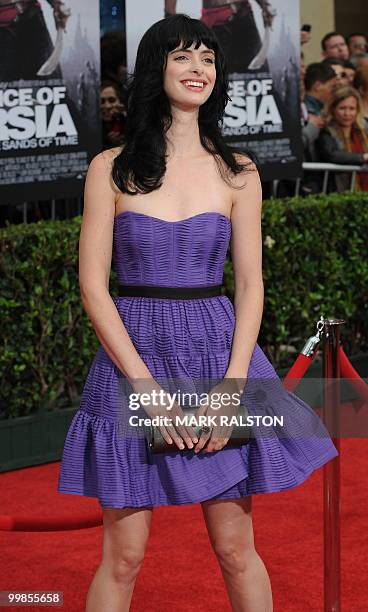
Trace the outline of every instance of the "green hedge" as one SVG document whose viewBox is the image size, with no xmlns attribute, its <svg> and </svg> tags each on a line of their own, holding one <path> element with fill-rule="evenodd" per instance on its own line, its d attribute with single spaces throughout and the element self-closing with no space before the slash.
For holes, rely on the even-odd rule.
<svg viewBox="0 0 368 612">
<path fill-rule="evenodd" d="M 0 418 L 27 415 L 42 407 L 50 410 L 77 403 L 93 356 L 99 344 L 92 327 L 81 305 L 78 284 L 78 241 L 81 217 L 65 221 L 43 221 L 26 225 L 8 226 L 0 230 L 0 292 L 2 347 L 0 358 L 1 392 L 0 403 Z M 258 342 L 277 368 L 291 365 L 295 354 L 315 330 L 314 322 L 322 315 L 347 319 L 342 331 L 344 346 L 349 355 L 367 350 L 368 337 L 367 297 L 368 275 L 367 247 L 368 225 L 368 193 L 350 193 L 266 201 L 263 205 L 263 269 L 265 288 L 265 301 L 262 325 Z M 233 282 L 231 262 L 227 259 L 224 277 L 228 295 L 232 298 Z M 116 279 L 112 271 L 110 291 L 113 295 Z"/>
</svg>

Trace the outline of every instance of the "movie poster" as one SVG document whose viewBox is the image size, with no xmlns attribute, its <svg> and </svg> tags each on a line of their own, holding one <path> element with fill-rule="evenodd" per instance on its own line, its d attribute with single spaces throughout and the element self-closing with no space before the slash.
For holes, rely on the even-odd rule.
<svg viewBox="0 0 368 612">
<path fill-rule="evenodd" d="M 143 0 L 126 0 L 126 23 L 128 70 L 133 69 L 137 46 L 144 31 L 153 23 L 163 17 L 165 13 L 184 13 L 203 20 L 214 30 L 226 55 L 229 75 L 229 94 L 231 99 L 226 108 L 222 129 L 227 142 L 240 150 L 250 149 L 257 155 L 263 180 L 294 178 L 301 175 L 302 152 L 299 87 L 300 69 L 300 40 L 299 3 L 294 0 L 220 0 L 151 0 L 149 4 Z"/>
<path fill-rule="evenodd" d="M 99 112 L 100 51 L 99 0 L 66 0 L 62 3 L 51 0 L 30 0 L 16 1 L 9 0 L 3 7 L 0 3 L 0 197 L 2 203 L 6 203 L 73 196 L 82 194 L 84 180 L 90 159 L 101 150 L 101 134 Z"/>
</svg>

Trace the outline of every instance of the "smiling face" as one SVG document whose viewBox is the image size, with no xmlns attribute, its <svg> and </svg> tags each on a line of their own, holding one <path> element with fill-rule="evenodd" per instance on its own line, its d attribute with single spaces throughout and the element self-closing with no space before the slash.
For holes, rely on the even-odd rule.
<svg viewBox="0 0 368 612">
<path fill-rule="evenodd" d="M 213 90 L 216 79 L 215 52 L 207 47 L 202 43 L 196 50 L 194 42 L 188 49 L 184 49 L 180 46 L 168 53 L 163 86 L 171 105 L 184 109 L 188 109 L 198 107 L 204 104 L 210 96 Z"/>
<path fill-rule="evenodd" d="M 349 96 L 336 105 L 333 114 L 335 121 L 342 127 L 348 128 L 352 126 L 357 119 L 358 107 L 357 101 L 355 97 Z"/>
<path fill-rule="evenodd" d="M 101 116 L 103 121 L 109 121 L 120 112 L 121 104 L 116 92 L 112 86 L 108 86 L 103 88 L 100 93 L 100 108 Z"/>
</svg>

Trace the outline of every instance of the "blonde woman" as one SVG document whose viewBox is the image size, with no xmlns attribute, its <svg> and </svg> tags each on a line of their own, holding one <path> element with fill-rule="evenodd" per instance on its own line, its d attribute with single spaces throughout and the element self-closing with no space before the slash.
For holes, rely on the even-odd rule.
<svg viewBox="0 0 368 612">
<path fill-rule="evenodd" d="M 362 165 L 368 163 L 368 136 L 362 112 L 362 103 L 359 93 L 355 88 L 348 86 L 337 89 L 334 93 L 326 111 L 326 126 L 321 132 L 317 141 L 316 146 L 320 161 L 339 164 Z M 350 188 L 350 173 L 336 173 L 334 180 L 335 184 L 330 186 L 333 190 L 342 191 Z M 368 191 L 368 173 L 359 172 L 356 177 L 355 189 Z"/>
</svg>

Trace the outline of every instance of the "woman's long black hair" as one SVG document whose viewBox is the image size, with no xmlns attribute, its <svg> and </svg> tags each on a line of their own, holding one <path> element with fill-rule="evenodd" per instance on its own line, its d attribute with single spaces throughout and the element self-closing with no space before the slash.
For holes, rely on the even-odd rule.
<svg viewBox="0 0 368 612">
<path fill-rule="evenodd" d="M 181 45 L 186 49 L 194 43 L 196 49 L 202 43 L 215 52 L 216 80 L 211 96 L 199 109 L 198 119 L 200 140 L 203 147 L 214 156 L 222 177 L 227 180 L 215 155 L 220 156 L 228 168 L 236 175 L 253 162 L 246 161 L 243 165 L 237 161 L 231 148 L 225 143 L 221 133 L 221 123 L 226 105 L 229 100 L 225 58 L 223 53 L 212 30 L 201 21 L 182 14 L 177 14 L 154 23 L 146 32 L 139 43 L 134 73 L 128 80 L 126 96 L 127 116 L 123 138 L 123 148 L 120 154 L 115 157 L 112 172 L 113 181 L 121 191 L 128 194 L 147 193 L 160 188 L 166 169 L 166 146 L 165 133 L 172 123 L 170 102 L 163 88 L 163 79 L 168 53 Z M 247 155 L 251 160 L 255 160 L 255 156 L 247 150 Z"/>
</svg>

